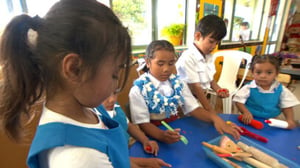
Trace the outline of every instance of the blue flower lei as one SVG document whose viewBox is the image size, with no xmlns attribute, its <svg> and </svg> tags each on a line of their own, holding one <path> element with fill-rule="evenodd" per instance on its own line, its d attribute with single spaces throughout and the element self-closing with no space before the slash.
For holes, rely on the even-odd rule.
<svg viewBox="0 0 300 168">
<path fill-rule="evenodd" d="M 173 91 L 174 91 L 173 95 L 169 96 L 164 96 L 159 93 L 150 80 L 148 76 L 145 75 L 142 79 L 136 80 L 133 85 L 137 85 L 140 89 L 148 107 L 150 112 L 153 113 L 165 113 L 165 114 L 167 118 L 171 116 L 172 115 L 177 114 L 177 107 L 182 105 L 184 101 L 182 94 L 183 85 L 180 81 L 176 75 L 172 74 L 171 76 L 170 74 L 169 80 L 172 86 Z"/>
</svg>

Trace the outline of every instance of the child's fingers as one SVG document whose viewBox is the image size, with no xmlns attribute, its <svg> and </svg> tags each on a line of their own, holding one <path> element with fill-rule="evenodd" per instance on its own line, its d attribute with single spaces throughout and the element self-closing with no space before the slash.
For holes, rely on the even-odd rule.
<svg viewBox="0 0 300 168">
<path fill-rule="evenodd" d="M 150 153 L 155 155 L 156 157 L 159 149 L 159 147 L 156 141 L 149 141 L 145 144 L 144 145 L 144 149 L 146 153 Z"/>
<path fill-rule="evenodd" d="M 180 136 L 179 132 L 172 131 L 168 130 L 166 130 L 165 133 L 165 138 L 169 143 L 173 143 L 179 141 L 181 136 Z"/>
<path fill-rule="evenodd" d="M 245 124 L 250 124 L 250 123 L 253 118 L 251 115 L 245 115 L 243 118 Z"/>
<path fill-rule="evenodd" d="M 176 128 L 175 130 L 174 128 L 174 131 L 180 133 L 181 129 L 180 128 Z"/>
<path fill-rule="evenodd" d="M 227 133 L 231 134 L 234 138 L 234 139 L 238 140 L 240 138 L 240 134 L 237 129 L 233 128 L 231 129 L 233 130 L 229 130 L 231 131 Z"/>
<path fill-rule="evenodd" d="M 217 132 L 222 135 L 224 134 L 224 132 L 222 128 L 220 127 L 216 127 Z"/>
<path fill-rule="evenodd" d="M 153 150 L 150 152 L 153 154 L 156 156 L 157 156 L 159 149 L 159 147 L 157 143 L 155 142 L 157 141 L 150 141 L 150 144 Z"/>
<path fill-rule="evenodd" d="M 222 88 L 217 90 L 217 95 L 220 97 L 224 98 L 229 96 L 229 92 L 228 89 Z"/>
<path fill-rule="evenodd" d="M 164 161 L 160 159 L 159 158 L 158 164 L 159 162 L 159 166 L 172 167 L 172 165 L 168 163 L 167 163 Z"/>
<path fill-rule="evenodd" d="M 176 136 L 180 137 L 180 135 L 179 131 L 175 131 L 174 129 L 174 131 L 168 130 L 166 130 L 166 135 L 176 137 L 178 137 Z"/>
</svg>

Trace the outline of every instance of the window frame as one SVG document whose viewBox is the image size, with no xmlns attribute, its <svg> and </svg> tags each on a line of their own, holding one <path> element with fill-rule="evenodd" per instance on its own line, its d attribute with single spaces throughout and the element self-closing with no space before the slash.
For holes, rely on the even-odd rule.
<svg viewBox="0 0 300 168">
<path fill-rule="evenodd" d="M 262 8 L 261 18 L 260 20 L 258 34 L 258 38 L 259 39 L 255 40 L 244 41 L 244 44 L 240 43 L 242 42 L 240 41 L 222 40 L 218 46 L 218 49 L 222 49 L 237 48 L 262 45 L 264 41 L 264 34 L 261 33 L 265 33 L 265 26 L 263 26 L 264 20 L 264 18 L 266 22 L 268 20 L 269 10 L 271 9 L 266 9 L 267 3 L 272 1 L 268 0 L 264 0 Z M 277 42 L 280 37 L 280 36 L 284 30 L 284 27 L 281 27 L 277 26 L 278 32 L 278 39 L 272 40 L 272 37 L 275 30 L 275 26 L 274 25 L 279 16 L 278 17 L 279 8 L 278 6 L 277 13 L 275 16 L 272 16 L 274 21 L 272 21 L 272 25 L 270 26 L 270 30 L 268 36 L 269 37 L 267 42 L 266 51 L 270 52 L 270 45 L 278 45 Z M 282 16 L 281 17 L 279 23 L 282 23 L 285 14 L 288 9 L 285 9 L 287 5 L 288 2 L 284 1 L 280 1 L 279 3 L 284 3 L 283 6 Z M 231 15 L 231 19 L 233 19 L 236 6 L 237 0 L 233 0 L 233 6 Z M 225 9 L 225 0 L 223 0 L 222 9 L 222 17 L 224 17 Z M 233 22 L 231 22 L 230 32 L 229 39 L 232 39 L 232 33 L 233 25 L 232 27 Z M 275 50 L 279 47 L 275 46 Z"/>
<path fill-rule="evenodd" d="M 244 42 L 242 45 L 241 41 L 223 40 L 222 40 L 218 46 L 218 49 L 222 49 L 237 48 L 253 46 L 262 45 L 263 43 L 263 39 L 261 40 L 259 39 L 262 32 L 265 32 L 263 31 L 262 30 L 262 23 L 264 18 L 262 18 L 260 20 L 258 34 L 258 39 L 254 40 L 252 40 L 242 41 Z M 237 2 L 237 0 L 233 0 L 233 5 L 230 19 L 233 20 L 235 13 L 236 6 Z M 234 22 L 230 22 L 231 26 L 230 25 L 230 29 L 227 33 L 229 32 L 229 39 L 232 39 L 233 27 Z M 265 13 L 266 0 L 264 0 L 261 15 L 261 17 L 263 17 L 264 11 Z M 223 0 L 222 9 L 222 16 L 224 19 L 225 7 L 225 0 Z"/>
<path fill-rule="evenodd" d="M 156 14 L 158 9 L 157 7 L 158 3 L 156 3 L 160 0 L 151 0 L 151 6 L 152 4 L 151 13 L 152 19 L 151 24 L 152 22 L 151 26 L 152 32 L 151 36 L 152 40 L 151 41 L 160 39 L 158 37 L 158 18 Z M 186 45 L 188 37 L 187 36 L 188 26 L 187 28 L 188 23 L 189 5 L 190 2 L 188 0 L 184 0 L 185 6 L 185 15 L 184 19 L 185 29 L 183 36 L 182 45 L 178 46 L 173 46 L 176 47 L 181 47 Z M 134 51 L 144 50 L 146 48 L 148 44 L 144 44 L 146 45 L 132 45 L 133 52 Z M 114 0 L 109 0 L 111 5 L 112 10 L 113 9 L 112 2 Z M 196 0 L 194 0 L 192 1 L 196 3 Z M 195 11 L 192 13 L 196 13 L 196 11 Z M 195 8 L 194 10 L 196 10 Z"/>
</svg>

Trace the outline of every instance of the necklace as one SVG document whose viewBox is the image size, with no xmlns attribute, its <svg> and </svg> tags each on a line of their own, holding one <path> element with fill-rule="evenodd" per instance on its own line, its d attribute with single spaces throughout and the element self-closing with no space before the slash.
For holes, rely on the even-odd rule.
<svg viewBox="0 0 300 168">
<path fill-rule="evenodd" d="M 171 76 L 170 74 L 169 80 L 171 84 L 171 86 L 174 92 L 171 96 L 164 96 L 160 93 L 157 90 L 147 75 L 145 75 L 140 79 L 135 81 L 134 84 L 135 85 L 139 87 L 146 103 L 151 113 L 165 113 L 165 114 L 167 118 L 173 115 L 177 114 L 177 107 L 182 105 L 184 101 L 182 94 L 183 85 L 180 81 L 176 75 L 172 74 Z"/>
</svg>

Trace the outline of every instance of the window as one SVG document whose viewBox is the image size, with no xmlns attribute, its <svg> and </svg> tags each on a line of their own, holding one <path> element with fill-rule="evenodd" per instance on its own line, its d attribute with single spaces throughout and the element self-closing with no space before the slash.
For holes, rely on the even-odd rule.
<svg viewBox="0 0 300 168">
<path fill-rule="evenodd" d="M 32 16 L 38 15 L 39 17 L 43 17 L 54 4 L 60 0 L 38 0 L 40 1 L 34 0 L 26 0 L 27 5 L 28 9 L 28 14 Z"/>
<path fill-rule="evenodd" d="M 186 34 L 187 16 L 187 0 L 97 0 L 100 2 L 112 8 L 112 9 L 126 27 L 128 27 L 129 32 L 132 38 L 132 41 L 134 48 L 143 48 L 151 42 L 151 41 L 159 39 L 167 39 L 169 40 L 165 33 L 163 35 L 163 29 L 167 26 L 175 24 L 180 25 L 174 28 L 180 28 L 184 30 L 183 36 Z M 0 14 L 6 19 L 1 19 L 0 23 L 0 27 L 4 28 L 6 24 L 10 21 L 13 16 L 18 15 L 22 13 L 27 13 L 32 16 L 38 15 L 42 18 L 44 16 L 51 6 L 59 0 L 42 0 L 38 1 L 34 0 L 12 0 L 8 1 L 0 1 Z M 193 10 L 189 10 L 191 14 L 190 15 L 191 17 L 195 17 L 195 7 Z M 185 37 L 183 37 L 178 45 L 184 44 Z M 191 3 L 196 3 L 196 0 L 191 0 Z M 21 4 L 22 1 L 25 4 Z"/>
<path fill-rule="evenodd" d="M 260 0 L 241 0 L 237 1 L 233 0 L 226 0 L 225 3 L 224 19 L 228 20 L 228 33 L 224 40 L 231 41 L 240 41 L 240 38 L 243 38 L 244 41 L 255 40 L 259 40 L 259 32 L 261 24 L 262 19 L 263 7 L 265 2 Z"/>
<path fill-rule="evenodd" d="M 280 37 L 281 32 L 284 31 L 284 26 L 281 25 L 284 16 L 286 12 L 285 8 L 290 1 L 278 1 L 279 3 L 277 10 L 276 16 L 269 16 L 269 12 L 271 7 L 271 0 L 224 0 L 224 13 L 223 15 L 224 19 L 228 20 L 227 33 L 221 44 L 220 49 L 227 48 L 237 47 L 241 47 L 241 36 L 246 45 L 261 45 L 264 39 L 265 33 L 268 24 L 269 28 L 268 41 L 267 49 L 266 53 L 274 53 L 277 47 L 275 43 Z M 248 29 L 244 29 L 243 27 L 248 27 Z"/>
<path fill-rule="evenodd" d="M 125 26 L 129 28 L 131 34 L 132 40 L 134 46 L 144 46 L 148 45 L 151 41 L 159 39 L 167 39 L 162 32 L 163 28 L 173 24 L 177 24 L 186 25 L 186 0 L 112 0 L 112 5 L 111 7 L 113 10 L 119 17 Z"/>
<path fill-rule="evenodd" d="M 0 24 L 0 35 L 6 25 L 14 16 L 19 14 L 23 12 L 22 6 L 20 2 L 21 1 L 16 0 L 8 1 L 1 0 L 0 3 L 0 17 L 1 15 Z"/>
<path fill-rule="evenodd" d="M 186 17 L 185 14 L 186 7 L 185 0 L 159 0 L 161 1 L 157 1 L 157 9 L 156 15 L 157 21 L 157 26 L 156 30 L 158 34 L 159 35 L 155 38 L 162 39 L 166 39 L 162 33 L 163 28 L 167 26 L 169 26 L 173 24 L 185 24 Z M 168 8 L 168 12 L 166 12 L 166 7 Z"/>
<path fill-rule="evenodd" d="M 129 30 L 132 38 L 132 41 L 133 45 L 137 45 L 138 46 L 147 44 L 151 42 L 153 34 L 152 33 L 152 8 L 153 4 L 152 4 L 151 0 L 112 0 L 112 8 L 113 10 L 123 23 Z"/>
</svg>

